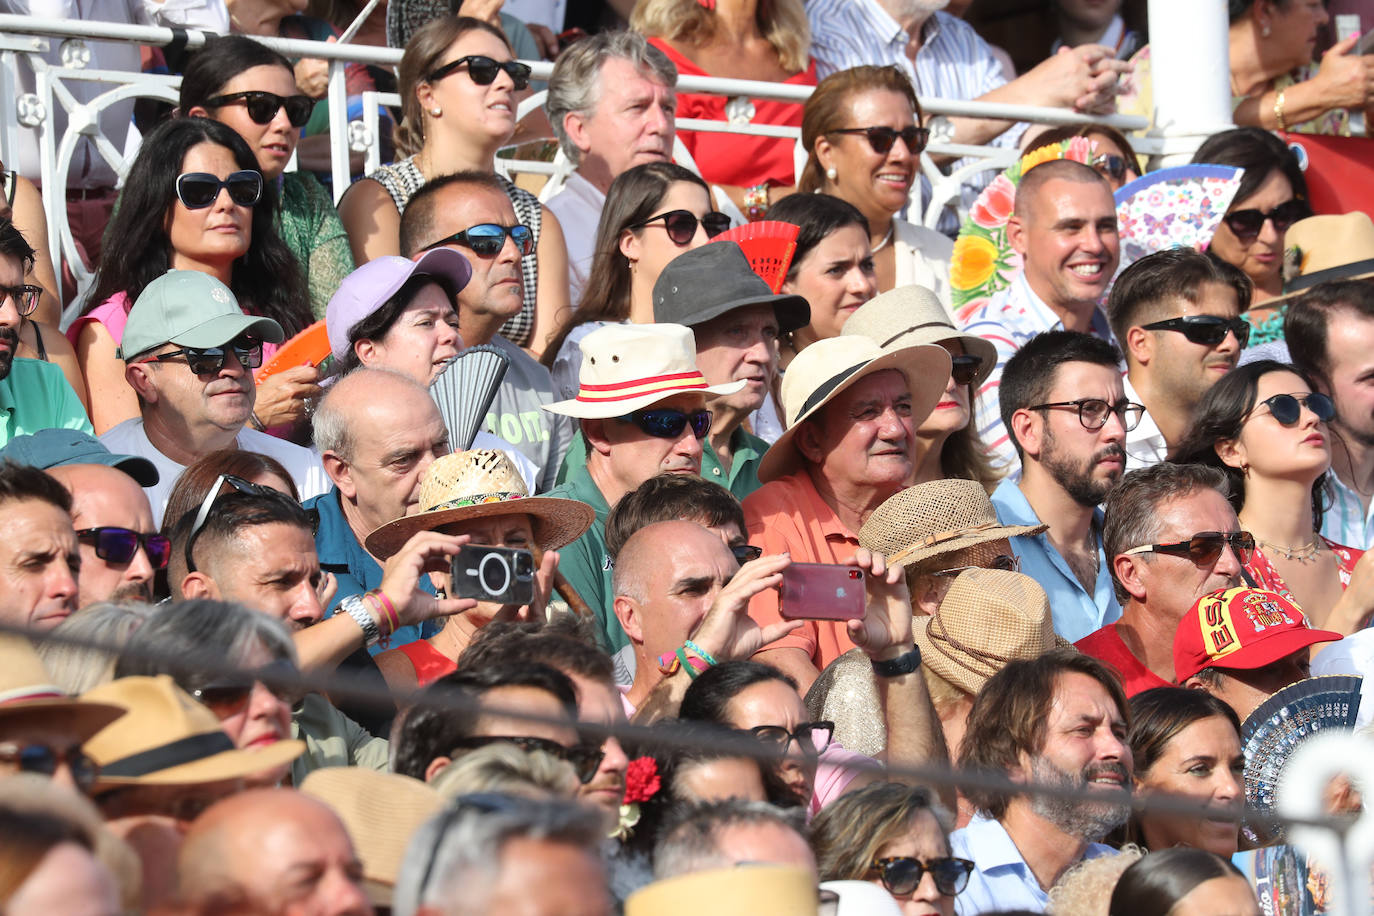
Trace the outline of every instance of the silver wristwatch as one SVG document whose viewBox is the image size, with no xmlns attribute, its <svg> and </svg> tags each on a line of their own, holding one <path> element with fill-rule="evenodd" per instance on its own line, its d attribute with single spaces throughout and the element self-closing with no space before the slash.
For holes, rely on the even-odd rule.
<svg viewBox="0 0 1374 916">
<path fill-rule="evenodd" d="M 369 648 L 378 643 L 381 637 L 380 630 L 377 622 L 368 611 L 361 597 L 357 595 L 350 595 L 340 601 L 339 608 L 351 617 L 362 629 L 365 647 Z"/>
</svg>

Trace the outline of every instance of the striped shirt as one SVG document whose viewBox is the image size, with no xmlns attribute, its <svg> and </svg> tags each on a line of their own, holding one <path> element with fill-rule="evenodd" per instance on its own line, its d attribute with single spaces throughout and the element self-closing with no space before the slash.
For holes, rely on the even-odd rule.
<svg viewBox="0 0 1374 916">
<path fill-rule="evenodd" d="M 1322 536 L 1336 543 L 1367 551 L 1374 543 L 1374 502 L 1366 512 L 1359 494 L 1347 485 L 1332 471 L 1328 476 L 1334 493 L 1334 500 L 1324 513 L 1320 532 Z"/>
</svg>

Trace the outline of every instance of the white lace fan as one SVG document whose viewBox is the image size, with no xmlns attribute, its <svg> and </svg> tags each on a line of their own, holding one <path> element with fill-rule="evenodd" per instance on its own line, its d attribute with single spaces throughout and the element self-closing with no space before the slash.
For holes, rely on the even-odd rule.
<svg viewBox="0 0 1374 916">
<path fill-rule="evenodd" d="M 498 348 L 488 345 L 478 345 L 467 349 L 449 361 L 430 385 L 430 393 L 438 406 L 450 435 L 451 448 L 456 451 L 470 448 L 486 417 L 509 365 L 509 357 Z"/>
</svg>

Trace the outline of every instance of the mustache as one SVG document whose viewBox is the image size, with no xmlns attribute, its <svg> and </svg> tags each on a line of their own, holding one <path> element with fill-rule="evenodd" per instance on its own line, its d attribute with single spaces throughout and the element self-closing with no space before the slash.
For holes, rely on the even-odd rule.
<svg viewBox="0 0 1374 916">
<path fill-rule="evenodd" d="M 1118 778 L 1125 790 L 1130 791 L 1130 773 L 1123 763 L 1116 762 L 1109 762 L 1086 767 L 1082 774 L 1082 784 L 1085 788 L 1091 781 L 1101 776 L 1114 776 Z"/>
<path fill-rule="evenodd" d="M 1123 461 L 1125 460 L 1125 453 L 1124 446 L 1119 443 L 1111 443 L 1093 456 L 1093 463 L 1096 464 L 1108 458 L 1116 458 Z"/>
<path fill-rule="evenodd" d="M 19 341 L 18 331 L 14 328 L 6 326 L 0 326 L 0 341 L 8 342 L 13 346 L 17 346 Z"/>
</svg>

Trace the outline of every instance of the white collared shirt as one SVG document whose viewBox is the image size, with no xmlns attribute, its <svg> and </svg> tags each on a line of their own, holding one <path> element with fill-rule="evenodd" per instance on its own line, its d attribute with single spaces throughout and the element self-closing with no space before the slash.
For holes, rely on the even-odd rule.
<svg viewBox="0 0 1374 916">
<path fill-rule="evenodd" d="M 1135 429 L 1127 432 L 1125 446 L 1127 460 L 1125 470 L 1129 471 L 1148 467 L 1166 460 L 1168 444 L 1147 408 L 1142 415 L 1140 422 Z M 1123 384 L 1126 400 L 1144 405 L 1127 376 L 1123 376 Z"/>
<path fill-rule="evenodd" d="M 949 838 L 953 856 L 971 860 L 976 864 L 965 888 L 954 900 L 957 916 L 972 916 L 993 911 L 1022 910 L 1043 913 L 1048 903 L 1048 896 L 1001 823 L 980 813 L 975 815 L 967 826 L 953 832 Z M 1090 843 L 1082 859 L 1089 859 L 1116 853 L 1111 847 L 1097 843 Z"/>
<path fill-rule="evenodd" d="M 590 272 L 595 253 L 595 245 L 600 218 L 606 195 L 574 170 L 567 178 L 562 189 L 546 202 L 546 206 L 557 218 L 562 228 L 568 253 L 570 302 L 574 308 L 579 304 Z"/>
</svg>

